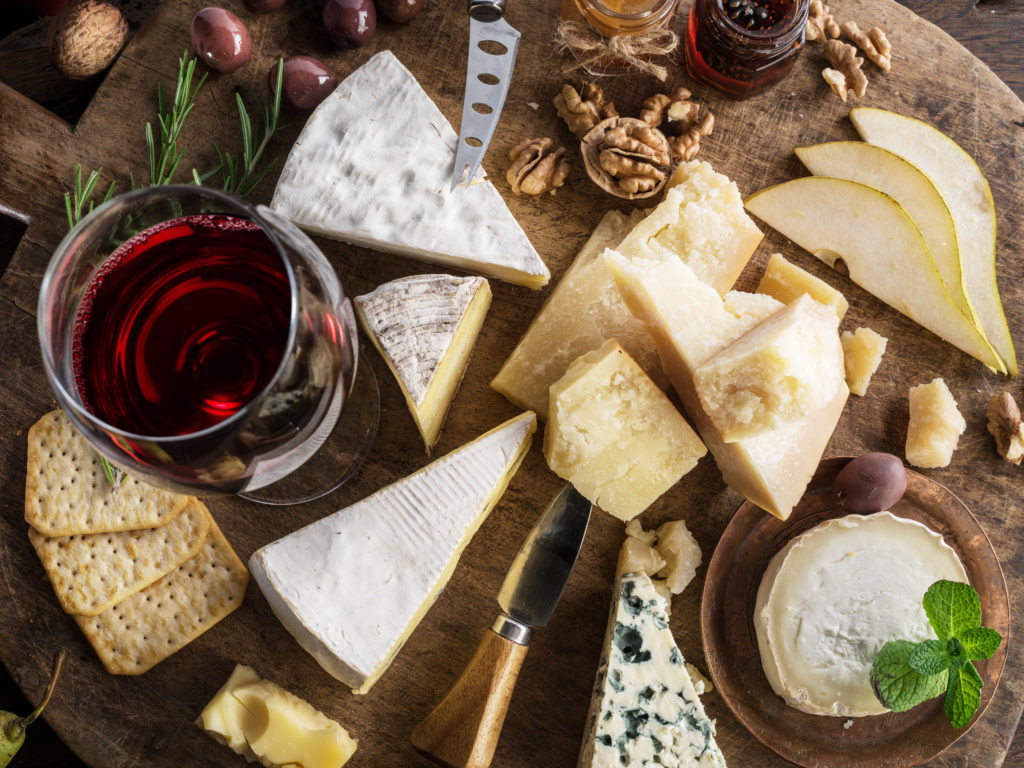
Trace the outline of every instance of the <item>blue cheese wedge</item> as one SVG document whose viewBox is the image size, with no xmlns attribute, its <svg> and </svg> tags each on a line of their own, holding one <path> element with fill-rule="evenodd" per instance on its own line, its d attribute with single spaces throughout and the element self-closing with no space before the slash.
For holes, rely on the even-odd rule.
<svg viewBox="0 0 1024 768">
<path fill-rule="evenodd" d="M 491 301 L 491 293 L 487 281 L 480 277 L 458 277 L 442 274 L 408 276 L 385 283 L 370 293 L 355 298 L 355 306 L 360 320 L 397 380 L 428 450 L 437 442 L 445 417 L 462 377 Z"/>
<path fill-rule="evenodd" d="M 548 283 L 550 273 L 494 186 L 481 176 L 449 192 L 458 138 L 450 124 L 413 76 L 390 51 L 382 51 L 352 73 L 314 110 L 289 154 L 275 190 L 271 207 L 303 228 L 328 237 L 538 288 Z"/>
<path fill-rule="evenodd" d="M 251 572 L 278 619 L 327 672 L 359 693 L 365 693 L 381 675 L 448 582 L 461 553 L 506 488 L 528 450 L 536 424 L 535 414 L 527 411 L 415 473 L 338 512 L 257 550 L 250 559 Z"/>
<path fill-rule="evenodd" d="M 676 768 L 725 768 L 725 760 L 715 740 L 715 725 L 706 715 L 669 627 L 665 604 L 646 573 L 627 573 L 618 578 L 594 695 L 588 716 L 588 725 L 577 768 L 642 768 L 648 766 L 672 766 Z"/>
</svg>

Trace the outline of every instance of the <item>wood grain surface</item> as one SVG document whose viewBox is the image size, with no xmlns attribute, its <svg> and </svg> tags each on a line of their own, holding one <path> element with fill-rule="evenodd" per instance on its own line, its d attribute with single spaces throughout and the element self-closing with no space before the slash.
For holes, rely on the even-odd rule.
<svg viewBox="0 0 1024 768">
<path fill-rule="evenodd" d="M 257 589 L 251 589 L 241 610 L 140 679 L 108 677 L 68 617 L 62 615 L 27 541 L 22 514 L 25 431 L 52 406 L 35 342 L 35 303 L 42 272 L 65 227 L 61 197 L 78 162 L 124 184 L 128 171 L 144 169 L 143 125 L 155 111 L 155 82 L 171 86 L 197 0 L 166 0 L 121 56 L 77 125 L 71 126 L 0 85 L 0 206 L 30 223 L 0 283 L 0 477 L 0 599 L 5 607 L 0 656 L 22 690 L 39 691 L 54 648 L 70 651 L 62 695 L 55 699 L 47 721 L 90 766 L 239 765 L 239 758 L 209 741 L 190 722 L 240 660 L 344 723 L 362 742 L 352 766 L 427 766 L 409 745 L 409 734 L 463 669 L 495 609 L 494 598 L 513 555 L 559 482 L 546 468 L 537 443 L 504 497 L 463 555 L 452 581 L 379 684 L 358 698 L 325 674 L 276 621 Z M 752 289 L 768 254 L 776 249 L 843 288 L 852 305 L 845 326 L 869 325 L 890 338 L 889 352 L 866 398 L 852 398 L 826 456 L 885 450 L 901 453 L 906 431 L 908 386 L 942 375 L 949 383 L 969 424 L 951 468 L 926 473 L 948 486 L 970 506 L 994 541 L 1015 603 L 1024 595 L 1024 536 L 1020 524 L 1021 471 L 997 459 L 983 423 L 989 395 L 1008 386 L 1021 401 L 1021 385 L 993 375 L 770 232 L 738 285 Z M 886 27 L 894 43 L 893 73 L 874 75 L 864 105 L 889 108 L 934 122 L 973 154 L 992 183 L 1000 223 L 998 268 L 1012 333 L 1019 338 L 1024 324 L 1024 268 L 1017 245 L 1024 239 L 1024 106 L 990 71 L 940 30 L 889 0 L 845 0 L 832 4 L 839 16 Z M 602 640 L 622 524 L 605 514 L 594 518 L 577 569 L 550 626 L 537 632 L 511 703 L 495 766 L 574 765 Z M 256 44 L 253 62 L 234 76 L 213 78 L 201 95 L 188 134 L 190 164 L 207 166 L 211 141 L 233 148 L 238 142 L 230 90 L 238 83 L 261 89 L 272 60 L 282 53 L 320 55 L 345 76 L 379 49 L 392 48 L 457 127 L 468 26 L 459 3 L 432 4 L 405 28 L 383 22 L 368 47 L 348 52 L 331 50 L 320 27 L 315 2 L 295 2 L 277 15 L 253 18 L 238 1 L 229 3 L 249 24 Z M 549 41 L 558 9 L 539 0 L 516 0 L 509 19 L 524 35 L 511 92 L 485 166 L 557 279 L 605 209 L 623 206 L 589 185 L 577 161 L 566 188 L 544 199 L 512 198 L 504 179 L 504 152 L 527 135 L 548 135 L 567 144 L 572 140 L 548 106 L 561 81 Z M 732 102 L 696 87 L 719 118 L 701 156 L 735 179 L 744 194 L 801 173 L 790 149 L 795 145 L 855 136 L 842 107 L 821 80 L 818 54 L 802 57 L 792 76 L 772 91 L 745 102 Z M 425 464 L 427 460 L 396 383 L 381 376 L 382 431 L 370 460 L 353 481 L 325 500 L 294 509 L 268 509 L 236 499 L 213 500 L 211 509 L 243 559 L 259 545 L 356 500 Z M 439 456 L 513 415 L 516 410 L 487 385 L 547 294 L 492 281 L 495 300 L 437 450 Z M 1003 680 L 984 718 L 932 766 L 988 766 L 1001 764 L 1024 702 L 1024 645 L 1011 644 Z M 725 488 L 709 456 L 642 517 L 647 526 L 683 516 L 708 557 L 741 498 Z M 350 293 L 361 293 L 390 278 L 432 270 L 419 262 L 320 240 Z M 705 701 L 731 765 L 784 765 L 750 735 L 712 693 Z M 698 619 L 702 568 L 695 583 L 675 603 L 671 627 L 686 657 L 703 666 Z M 635 113 L 644 97 L 656 90 L 654 82 L 617 80 L 606 85 L 623 114 Z M 302 117 L 270 147 L 281 156 L 298 134 Z M 979 15 L 1011 4 L 992 0 L 964 13 Z M 267 201 L 273 186 L 269 180 L 253 196 Z M 689 83 L 677 66 L 670 84 Z M 1020 66 L 1016 47 L 1003 64 Z M 1021 638 L 1020 616 L 1014 616 L 1014 635 Z"/>
</svg>

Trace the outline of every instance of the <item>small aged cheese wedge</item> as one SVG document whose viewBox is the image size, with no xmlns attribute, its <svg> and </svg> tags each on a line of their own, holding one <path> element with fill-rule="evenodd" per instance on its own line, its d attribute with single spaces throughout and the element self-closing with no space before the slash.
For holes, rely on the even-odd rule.
<svg viewBox="0 0 1024 768">
<path fill-rule="evenodd" d="M 359 693 L 367 692 L 390 663 L 448 581 L 463 550 L 504 491 L 529 448 L 536 425 L 535 414 L 527 412 L 503 424 L 409 476 L 344 509 L 261 548 L 249 559 L 252 574 L 278 619 L 327 672 Z"/>
<path fill-rule="evenodd" d="M 679 260 L 628 259 L 614 251 L 605 251 L 605 258 L 633 312 L 647 324 L 675 389 L 729 486 L 777 517 L 785 519 L 803 495 L 842 412 L 849 393 L 844 381 L 833 399 L 824 408 L 761 435 L 727 444 L 703 409 L 694 387 L 693 372 L 706 360 L 761 321 L 756 314 L 737 315 L 725 309 L 722 298 Z"/>
<path fill-rule="evenodd" d="M 544 451 L 549 467 L 561 477 L 570 481 L 581 494 L 607 512 L 625 521 L 638 515 L 694 467 L 707 451 L 700 439 L 664 394 L 613 338 L 599 349 L 582 356 L 573 363 L 563 377 L 550 388 L 549 420 L 545 432 Z"/>
<path fill-rule="evenodd" d="M 517 406 L 536 412 L 540 418 L 547 419 L 550 386 L 561 377 L 576 358 L 599 347 L 608 339 L 615 338 L 658 385 L 664 389 L 669 384 L 662 370 L 656 348 L 643 323 L 634 317 L 627 307 L 601 257 L 605 247 L 615 247 L 643 216 L 637 211 L 628 216 L 610 210 L 602 219 L 498 373 L 490 385 Z"/>
<path fill-rule="evenodd" d="M 271 207 L 306 230 L 344 241 L 539 288 L 549 282 L 549 272 L 493 185 L 483 177 L 449 192 L 451 174 L 458 138 L 450 124 L 413 76 L 390 51 L 380 52 L 352 73 L 314 110 L 289 154 L 275 190 Z"/>
<path fill-rule="evenodd" d="M 417 426 L 429 451 L 437 441 L 444 420 L 461 379 L 490 304 L 491 294 L 487 281 L 480 277 L 459 277 L 435 274 L 406 277 L 385 283 L 370 293 L 354 299 L 357 313 L 365 329 L 398 381 Z"/>
<path fill-rule="evenodd" d="M 679 257 L 704 281 L 722 294 L 730 290 L 764 236 L 746 213 L 736 184 L 703 161 L 694 160 L 680 164 L 668 182 L 665 198 L 615 249 L 627 256 L 654 258 Z"/>
<path fill-rule="evenodd" d="M 764 274 L 756 290 L 761 294 L 767 294 L 784 304 L 788 304 L 803 294 L 807 294 L 820 303 L 834 308 L 839 320 L 843 318 L 849 307 L 848 302 L 842 293 L 824 281 L 785 259 L 779 252 L 770 257 Z"/>
<path fill-rule="evenodd" d="M 675 766 L 679 768 L 725 768 L 725 760 L 715 740 L 715 724 L 707 717 L 670 629 L 664 601 L 644 572 L 621 575 L 617 580 L 594 692 L 577 768 L 644 768 L 656 766 Z"/>
<path fill-rule="evenodd" d="M 261 679 L 252 668 L 238 663 L 227 681 L 200 714 L 196 724 L 216 739 L 251 761 L 258 761 L 268 768 L 340 768 L 353 756 L 358 744 L 339 723 L 327 717 L 308 703 L 272 682 Z"/>
<path fill-rule="evenodd" d="M 923 468 L 936 468 L 948 466 L 958 443 L 959 438 L 966 429 L 966 422 L 958 409 L 956 401 L 942 378 L 935 378 L 931 383 L 911 387 L 909 391 L 910 415 L 906 445 L 906 459 L 911 465 Z"/>
<path fill-rule="evenodd" d="M 807 713 L 846 717 L 879 714 L 889 711 L 876 698 L 868 678 L 875 655 L 888 640 L 905 639 L 917 642 L 936 637 L 921 604 L 926 590 L 938 579 L 967 582 L 967 575 L 957 556 L 939 534 L 920 523 L 884 511 L 868 516 L 852 515 L 830 520 L 792 540 L 772 558 L 760 583 L 754 606 L 754 623 L 763 667 L 773 690 L 791 706 Z"/>
<path fill-rule="evenodd" d="M 846 380 L 852 394 L 863 396 L 866 391 L 872 377 L 879 367 L 887 345 L 887 339 L 869 328 L 859 327 L 854 332 L 844 331 L 840 337 L 844 355 L 844 363 Z"/>
<path fill-rule="evenodd" d="M 838 333 L 838 319 L 833 308 L 822 305 L 805 293 L 704 362 L 694 372 L 695 387 L 703 408 L 726 442 L 757 436 L 823 408 L 836 396 L 844 377 L 843 355 Z"/>
</svg>

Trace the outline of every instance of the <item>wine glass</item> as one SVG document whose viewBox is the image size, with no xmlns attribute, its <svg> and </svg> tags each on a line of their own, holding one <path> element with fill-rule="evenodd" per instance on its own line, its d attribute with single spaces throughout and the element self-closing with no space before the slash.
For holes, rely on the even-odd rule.
<svg viewBox="0 0 1024 768">
<path fill-rule="evenodd" d="M 187 493 L 238 493 L 268 503 L 293 503 L 317 497 L 337 487 L 358 468 L 375 439 L 379 410 L 375 379 L 365 362 L 358 366 L 358 340 L 352 307 L 327 259 L 302 231 L 269 209 L 218 191 L 196 186 L 165 186 L 140 189 L 114 198 L 85 217 L 59 244 L 43 277 L 37 320 L 44 367 L 58 402 L 78 430 L 106 459 L 151 483 Z M 319 453 L 326 456 L 320 467 L 282 489 L 277 484 Z"/>
</svg>

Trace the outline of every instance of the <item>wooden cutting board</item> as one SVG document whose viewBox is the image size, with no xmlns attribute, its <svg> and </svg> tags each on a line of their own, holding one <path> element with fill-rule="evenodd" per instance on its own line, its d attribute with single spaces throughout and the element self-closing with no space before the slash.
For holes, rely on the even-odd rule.
<svg viewBox="0 0 1024 768">
<path fill-rule="evenodd" d="M 173 88 L 178 57 L 188 44 L 188 22 L 202 0 L 166 0 L 121 56 L 77 126 L 69 126 L 0 83 L 0 207 L 30 224 L 0 283 L 0 606 L 0 656 L 21 687 L 35 696 L 42 688 L 53 650 L 69 650 L 65 678 L 46 718 L 86 763 L 103 768 L 241 765 L 242 760 L 201 733 L 191 722 L 238 661 L 246 663 L 337 719 L 361 740 L 355 767 L 427 765 L 409 746 L 408 735 L 463 669 L 497 608 L 494 598 L 509 564 L 537 515 L 561 484 L 544 464 L 539 437 L 508 491 L 465 552 L 449 585 L 385 675 L 367 695 L 357 697 L 327 675 L 278 623 L 254 585 L 240 610 L 142 678 L 110 677 L 59 607 L 29 544 L 22 515 L 26 431 L 53 403 L 43 374 L 35 334 L 35 299 L 50 252 L 66 231 L 62 197 L 79 162 L 88 170 L 102 165 L 123 191 L 129 170 L 144 178 L 144 122 L 154 118 L 156 81 Z M 824 267 L 770 231 L 738 285 L 752 290 L 768 255 L 777 249 L 844 290 L 852 305 L 843 328 L 867 324 L 890 339 L 886 357 L 865 398 L 852 397 L 825 456 L 880 450 L 901 453 L 906 431 L 908 386 L 944 376 L 969 423 L 951 467 L 926 473 L 957 493 L 982 521 L 1000 556 L 1015 605 L 1024 597 L 1023 472 L 996 457 L 983 417 L 991 394 L 1008 387 L 1022 400 L 1021 385 L 992 373 Z M 941 31 L 890 0 L 836 0 L 839 18 L 886 27 L 894 44 L 893 71 L 886 77 L 872 70 L 868 95 L 859 102 L 927 119 L 971 151 L 992 184 L 999 220 L 998 272 L 1011 330 L 1019 339 L 1024 329 L 1024 263 L 1017 256 L 1024 237 L 1024 105 L 985 66 Z M 574 766 L 602 641 L 621 523 L 602 513 L 594 518 L 575 573 L 550 625 L 536 633 L 512 702 L 494 766 Z M 247 21 L 255 43 L 253 61 L 237 75 L 214 77 L 204 87 L 186 132 L 186 165 L 208 166 L 211 140 L 232 149 L 239 143 L 231 89 L 241 83 L 263 92 L 266 73 L 278 54 L 320 56 L 344 76 L 379 50 L 392 49 L 457 127 L 461 108 L 468 26 L 461 2 L 434 3 L 403 28 L 383 21 L 367 48 L 336 52 L 325 39 L 316 2 L 294 2 L 276 14 L 254 17 L 236 0 L 225 3 Z M 606 209 L 628 207 L 591 186 L 577 157 L 569 182 L 555 196 L 516 198 L 504 181 L 507 150 L 527 136 L 548 135 L 572 148 L 576 145 L 549 105 L 563 80 L 550 39 L 557 20 L 557 3 L 515 0 L 508 18 L 524 35 L 511 91 L 485 166 L 557 279 Z M 693 89 L 716 113 L 716 126 L 701 155 L 735 180 L 744 194 L 800 174 L 793 146 L 856 136 L 842 106 L 819 77 L 824 60 L 811 48 L 778 88 L 746 102 L 729 101 L 700 86 Z M 428 460 L 395 382 L 370 350 L 381 383 L 381 433 L 365 467 L 346 486 L 324 500 L 294 508 L 268 508 L 233 498 L 211 500 L 210 507 L 240 555 L 358 499 L 426 464 Z M 440 456 L 515 414 L 517 410 L 487 386 L 548 293 L 492 281 L 493 305 L 435 454 Z M 932 766 L 1000 765 L 1024 704 L 1024 628 L 1017 614 L 1002 683 L 983 721 Z M 741 498 L 726 488 L 710 456 L 642 516 L 647 527 L 682 516 L 694 532 L 707 558 Z M 352 296 L 398 276 L 436 271 L 423 263 L 327 241 L 319 241 Z M 777 766 L 786 764 L 753 740 L 714 693 L 704 697 L 724 752 L 733 766 Z M 704 667 L 698 623 L 702 568 L 696 581 L 675 601 L 671 627 L 686 657 Z M 654 81 L 626 77 L 604 84 L 623 114 L 636 114 L 643 98 L 658 90 Z M 301 128 L 302 115 L 269 149 L 282 159 Z M 677 63 L 669 85 L 691 84 Z M 253 197 L 269 200 L 273 173 Z"/>
</svg>

